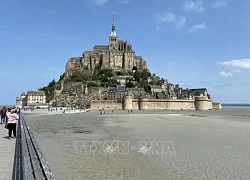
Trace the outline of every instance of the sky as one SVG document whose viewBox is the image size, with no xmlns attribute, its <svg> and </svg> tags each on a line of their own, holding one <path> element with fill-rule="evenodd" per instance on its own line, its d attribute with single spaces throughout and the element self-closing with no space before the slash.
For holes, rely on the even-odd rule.
<svg viewBox="0 0 250 180">
<path fill-rule="evenodd" d="M 119 40 L 128 40 L 132 45 L 134 50 L 146 60 L 150 71 L 166 79 L 171 83 L 179 84 L 184 88 L 207 88 L 213 100 L 225 103 L 250 103 L 250 96 L 247 94 L 250 90 L 249 76 L 250 72 L 250 18 L 249 14 L 250 8 L 250 1 L 244 0 L 136 0 L 44 0 L 40 1 L 28 0 L 0 0 L 0 73 L 1 79 L 0 104 L 15 104 L 15 97 L 29 90 L 35 90 L 46 85 L 54 79 L 58 80 L 60 75 L 64 72 L 66 63 L 69 57 L 78 57 L 86 50 L 92 50 L 94 45 L 107 45 L 111 31 L 112 17 L 113 12 L 115 13 L 116 31 Z"/>
</svg>

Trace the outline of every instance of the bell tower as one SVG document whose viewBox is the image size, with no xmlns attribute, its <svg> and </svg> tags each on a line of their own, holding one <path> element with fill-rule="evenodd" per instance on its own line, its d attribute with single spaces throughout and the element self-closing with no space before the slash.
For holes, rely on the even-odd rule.
<svg viewBox="0 0 250 180">
<path fill-rule="evenodd" d="M 118 38 L 116 34 L 115 27 L 115 20 L 114 11 L 113 13 L 113 17 L 112 26 L 111 33 L 109 39 L 109 49 L 112 50 L 118 50 Z"/>
</svg>

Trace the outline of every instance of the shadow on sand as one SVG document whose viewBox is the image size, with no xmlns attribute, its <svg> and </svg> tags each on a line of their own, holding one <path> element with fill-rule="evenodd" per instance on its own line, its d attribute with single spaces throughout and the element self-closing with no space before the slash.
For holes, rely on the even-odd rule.
<svg viewBox="0 0 250 180">
<path fill-rule="evenodd" d="M 7 139 L 10 137 L 8 136 L 3 136 L 5 137 L 1 137 Z"/>
<path fill-rule="evenodd" d="M 9 136 L 5 136 L 1 138 L 9 139 Z M 11 139 L 15 139 L 12 135 Z"/>
</svg>

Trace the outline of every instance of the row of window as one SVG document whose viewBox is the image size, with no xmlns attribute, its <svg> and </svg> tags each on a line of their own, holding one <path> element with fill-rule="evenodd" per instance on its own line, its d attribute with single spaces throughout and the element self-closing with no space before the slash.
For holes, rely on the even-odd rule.
<svg viewBox="0 0 250 180">
<path fill-rule="evenodd" d="M 118 40 L 115 38 L 111 38 L 112 43 L 113 42 L 116 42 Z"/>
<path fill-rule="evenodd" d="M 46 96 L 29 96 L 28 98 L 30 99 L 35 98 L 44 98 Z"/>
<path fill-rule="evenodd" d="M 120 53 L 118 54 L 123 55 L 123 52 L 112 52 L 111 50 L 111 54 L 117 54 Z M 134 53 L 125 53 L 125 55 L 130 56 L 134 56 Z M 108 52 L 105 53 L 108 54 Z"/>
<path fill-rule="evenodd" d="M 30 99 L 29 101 L 44 101 L 46 99 L 39 99 L 41 100 L 37 99 L 31 99 L 33 100 Z"/>
</svg>

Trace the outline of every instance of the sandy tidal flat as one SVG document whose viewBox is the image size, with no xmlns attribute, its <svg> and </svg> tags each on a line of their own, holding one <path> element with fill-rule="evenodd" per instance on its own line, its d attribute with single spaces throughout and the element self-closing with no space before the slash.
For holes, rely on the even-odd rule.
<svg viewBox="0 0 250 180">
<path fill-rule="evenodd" d="M 242 179 L 250 180 L 250 112 L 247 107 L 241 108 L 230 107 L 219 111 L 140 111 L 129 114 L 126 112 L 116 111 L 112 114 L 108 112 L 102 115 L 97 111 L 79 114 L 63 114 L 46 116 L 42 115 L 26 115 L 25 117 L 57 179 L 64 180 L 118 180 L 122 179 L 127 180 L 188 180 L 192 179 L 196 180 L 219 179 L 231 180 Z M 112 155 L 112 148 L 105 151 L 110 142 L 129 142 L 123 146 L 117 146 L 118 148 Z M 101 142 L 93 147 L 92 141 Z M 80 147 L 83 141 L 86 149 Z M 145 152 L 150 146 L 151 150 Z M 167 143 L 162 147 L 161 143 Z M 102 142 L 108 142 L 106 145 Z M 144 149 L 140 149 L 143 145 Z"/>
</svg>

